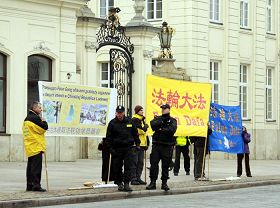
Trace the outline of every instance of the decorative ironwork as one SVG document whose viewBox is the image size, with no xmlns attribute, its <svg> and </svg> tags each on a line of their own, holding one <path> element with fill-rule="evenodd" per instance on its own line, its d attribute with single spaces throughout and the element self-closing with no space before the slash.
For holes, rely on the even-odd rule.
<svg viewBox="0 0 280 208">
<path fill-rule="evenodd" d="M 134 51 L 134 45 L 130 42 L 130 38 L 125 35 L 125 28 L 120 24 L 118 15 L 116 14 L 122 11 L 118 8 L 113 8 L 109 10 L 109 14 L 107 19 L 100 27 L 97 33 L 97 46 L 96 51 L 97 51 L 104 46 L 112 45 L 120 48 L 113 48 L 109 50 L 110 56 L 110 81 L 111 79 L 110 87 L 118 89 L 117 90 L 118 95 L 117 104 L 125 106 L 127 110 L 127 116 L 132 116 L 132 73 L 134 72 L 133 67 L 133 60 L 132 55 Z"/>
<path fill-rule="evenodd" d="M 127 110 L 127 116 L 132 116 L 132 79 L 133 67 L 132 69 L 133 64 L 132 60 L 127 53 L 120 49 L 112 48 L 114 49 L 110 49 L 110 68 L 111 74 L 110 72 L 111 87 L 116 88 L 117 90 L 117 99 L 118 105 L 121 105 L 126 106 Z"/>
<path fill-rule="evenodd" d="M 113 8 L 109 10 L 109 13 L 108 18 L 100 27 L 100 28 L 97 33 L 97 40 L 98 46 L 96 50 L 97 52 L 102 46 L 107 45 L 114 45 L 118 46 L 122 48 L 126 51 L 131 54 L 134 52 L 134 47 L 130 40 L 130 38 L 125 35 L 125 28 L 120 24 L 119 19 L 117 13 L 121 11 L 118 7 L 117 8 Z"/>
</svg>

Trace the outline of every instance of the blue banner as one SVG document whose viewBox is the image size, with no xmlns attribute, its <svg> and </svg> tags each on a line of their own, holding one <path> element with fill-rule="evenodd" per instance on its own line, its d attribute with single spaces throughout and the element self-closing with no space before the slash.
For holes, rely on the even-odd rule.
<svg viewBox="0 0 280 208">
<path fill-rule="evenodd" d="M 212 129 L 212 133 L 209 137 L 209 151 L 219 151 L 236 154 L 244 152 L 244 145 L 242 137 L 242 123 L 240 106 L 227 106 L 219 105 L 211 102 L 210 109 L 210 128 Z"/>
</svg>

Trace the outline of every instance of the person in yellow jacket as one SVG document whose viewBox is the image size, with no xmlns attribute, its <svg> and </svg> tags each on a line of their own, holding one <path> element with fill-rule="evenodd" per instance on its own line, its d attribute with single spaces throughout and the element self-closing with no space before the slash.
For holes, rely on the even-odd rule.
<svg viewBox="0 0 280 208">
<path fill-rule="evenodd" d="M 143 110 L 143 106 L 138 105 L 134 108 L 135 113 L 132 118 L 132 120 L 134 123 L 138 131 L 140 142 L 140 148 L 137 148 L 136 154 L 135 157 L 135 161 L 134 163 L 136 167 L 131 167 L 134 169 L 131 184 L 134 185 L 146 185 L 146 181 L 145 183 L 141 178 L 142 173 L 144 164 L 144 156 L 145 152 L 148 148 L 149 144 L 149 138 L 147 137 L 147 133 L 146 133 L 149 126 L 146 124 Z"/>
<path fill-rule="evenodd" d="M 43 119 L 41 115 L 42 109 L 42 105 L 36 101 L 32 103 L 32 104 L 27 116 L 24 121 L 22 129 L 23 136 L 25 149 L 25 152 L 28 158 L 27 166 L 26 171 L 27 184 L 26 191 L 34 191 L 45 192 L 46 190 L 41 187 L 41 183 L 42 161 L 42 155 L 46 150 L 45 132 L 48 128 L 48 125 L 44 118 Z"/>
<path fill-rule="evenodd" d="M 190 162 L 189 151 L 189 147 L 190 141 L 189 143 L 188 137 L 184 136 L 177 136 L 176 139 L 176 152 L 174 168 L 174 176 L 178 176 L 178 175 L 180 168 L 180 156 L 182 152 L 184 159 L 184 167 L 186 174 L 186 175 L 190 175 Z"/>
</svg>

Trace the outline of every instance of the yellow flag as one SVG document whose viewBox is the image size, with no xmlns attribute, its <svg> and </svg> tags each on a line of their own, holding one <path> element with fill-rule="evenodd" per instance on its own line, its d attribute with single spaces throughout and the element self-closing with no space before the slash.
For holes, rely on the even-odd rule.
<svg viewBox="0 0 280 208">
<path fill-rule="evenodd" d="M 161 115 L 161 110 L 160 106 L 167 103 L 172 107 L 170 113 L 177 121 L 178 126 L 175 136 L 207 136 L 207 123 L 209 119 L 209 114 L 211 98 L 211 83 L 203 83 L 189 82 L 177 80 L 163 78 L 151 75 L 148 75 L 147 80 L 146 118 L 148 123 L 157 115 Z M 148 133 L 150 136 L 153 133 L 150 127 Z"/>
</svg>

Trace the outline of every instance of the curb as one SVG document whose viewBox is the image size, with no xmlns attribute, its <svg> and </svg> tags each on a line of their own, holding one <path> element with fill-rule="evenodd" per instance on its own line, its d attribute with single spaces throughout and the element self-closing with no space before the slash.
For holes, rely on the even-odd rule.
<svg viewBox="0 0 280 208">
<path fill-rule="evenodd" d="M 95 194 L 77 195 L 57 197 L 42 198 L 32 199 L 14 200 L 8 201 L 0 201 L 0 208 L 33 207 L 47 206 L 56 205 L 69 204 L 84 203 L 104 201 L 115 200 L 129 198 L 136 198 L 152 196 L 173 195 L 193 193 L 202 192 L 214 191 L 244 188 L 260 186 L 275 185 L 280 184 L 280 180 L 272 180 L 249 182 L 238 183 L 226 184 L 222 184 L 201 186 L 195 187 L 176 188 L 171 190 L 167 192 L 160 190 L 156 190 L 150 191 L 146 190 L 138 191 L 134 191 L 131 193 L 119 192 L 109 193 Z"/>
</svg>

